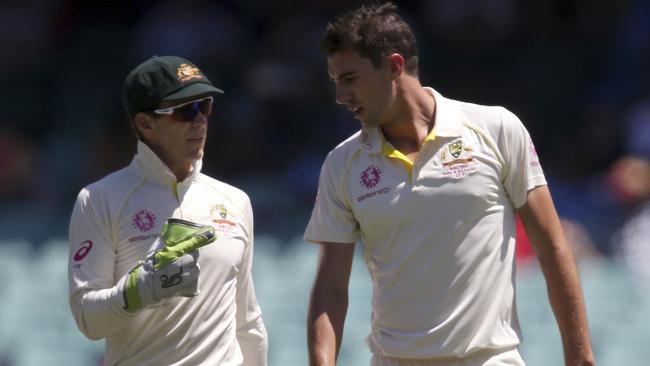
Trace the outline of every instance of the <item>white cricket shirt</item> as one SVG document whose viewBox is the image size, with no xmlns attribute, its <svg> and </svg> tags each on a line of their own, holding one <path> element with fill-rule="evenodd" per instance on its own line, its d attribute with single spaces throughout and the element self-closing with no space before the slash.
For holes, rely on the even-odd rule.
<svg viewBox="0 0 650 366">
<path fill-rule="evenodd" d="M 379 127 L 358 132 L 329 153 L 322 167 L 316 203 L 304 236 L 307 241 L 353 243 L 361 239 L 364 244 L 364 257 L 373 283 L 372 328 L 367 341 L 372 352 L 383 356 L 405 358 L 463 357 L 478 350 L 511 348 L 520 342 L 520 331 L 515 308 L 514 287 L 515 220 L 514 209 L 525 204 L 529 190 L 546 182 L 529 134 L 516 116 L 504 108 L 484 106 L 446 99 L 430 88 L 425 88 L 436 100 L 435 125 L 413 164 L 385 140 Z"/>
<path fill-rule="evenodd" d="M 70 222 L 69 293 L 72 312 L 81 331 L 91 339 L 106 338 L 105 365 L 266 365 L 267 335 L 255 295 L 251 273 L 253 250 L 253 214 L 248 196 L 241 190 L 201 174 L 201 160 L 197 161 L 191 176 L 179 183 L 169 169 L 144 143 L 139 142 L 137 154 L 130 165 L 82 189 L 78 196 Z M 134 315 L 125 312 L 123 296 L 115 286 L 120 278 L 144 258 L 161 231 L 166 220 L 172 217 L 214 226 L 218 236 L 216 241 L 199 249 L 199 295 L 190 298 L 180 297 L 165 300 Z"/>
</svg>

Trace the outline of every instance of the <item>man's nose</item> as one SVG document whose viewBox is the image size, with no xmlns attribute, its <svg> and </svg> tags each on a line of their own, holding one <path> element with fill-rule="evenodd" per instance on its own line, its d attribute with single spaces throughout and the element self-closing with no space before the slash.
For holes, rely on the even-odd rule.
<svg viewBox="0 0 650 366">
<path fill-rule="evenodd" d="M 350 94 L 349 88 L 337 84 L 336 87 L 336 103 L 339 104 L 346 104 L 346 102 L 350 100 L 351 92 Z"/>
<path fill-rule="evenodd" d="M 208 117 L 207 117 L 201 112 L 199 112 L 192 121 L 192 125 L 203 125 L 208 123 Z"/>
</svg>

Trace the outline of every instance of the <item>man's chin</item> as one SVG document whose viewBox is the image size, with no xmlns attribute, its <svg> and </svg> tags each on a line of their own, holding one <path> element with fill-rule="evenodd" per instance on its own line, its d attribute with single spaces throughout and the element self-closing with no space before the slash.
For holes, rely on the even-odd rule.
<svg viewBox="0 0 650 366">
<path fill-rule="evenodd" d="M 192 159 L 193 160 L 198 160 L 202 159 L 204 155 L 204 150 L 202 149 L 198 149 L 200 150 L 193 150 L 188 152 L 188 157 Z"/>
</svg>

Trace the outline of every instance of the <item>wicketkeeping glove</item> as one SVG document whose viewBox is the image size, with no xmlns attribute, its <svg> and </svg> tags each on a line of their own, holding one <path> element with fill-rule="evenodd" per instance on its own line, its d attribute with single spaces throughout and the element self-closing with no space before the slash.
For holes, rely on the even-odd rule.
<svg viewBox="0 0 650 366">
<path fill-rule="evenodd" d="M 140 262 L 118 282 L 118 290 L 123 294 L 125 304 L 124 309 L 129 312 L 136 312 L 158 302 L 162 299 L 177 296 L 191 297 L 198 294 L 198 281 L 199 269 L 197 261 L 199 248 L 212 242 L 217 238 L 213 227 L 199 224 L 184 220 L 171 218 L 167 220 L 160 236 L 153 245 L 154 250 L 145 260 Z"/>
</svg>

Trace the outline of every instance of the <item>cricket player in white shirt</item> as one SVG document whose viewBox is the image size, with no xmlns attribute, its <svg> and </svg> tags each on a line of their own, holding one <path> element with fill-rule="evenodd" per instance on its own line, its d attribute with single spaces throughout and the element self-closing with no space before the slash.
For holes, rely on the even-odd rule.
<svg viewBox="0 0 650 366">
<path fill-rule="evenodd" d="M 80 330 L 90 339 L 106 339 L 104 364 L 109 365 L 237 365 L 264 366 L 267 362 L 267 334 L 256 298 L 251 273 L 253 254 L 253 216 L 249 198 L 243 191 L 200 173 L 208 124 L 213 98 L 223 93 L 190 61 L 175 56 L 151 57 L 127 75 L 123 91 L 124 104 L 138 138 L 137 153 L 128 167 L 113 173 L 81 190 L 72 214 L 70 226 L 69 291 L 71 309 Z"/>
<path fill-rule="evenodd" d="M 321 43 L 327 54 L 329 76 L 336 86 L 336 102 L 348 108 L 361 122 L 363 129 L 330 151 L 321 170 L 317 199 L 304 238 L 320 244 L 320 259 L 310 301 L 308 319 L 308 345 L 310 365 L 334 365 L 341 344 L 348 299 L 348 284 L 356 241 L 364 242 L 364 257 L 373 284 L 372 323 L 367 342 L 373 355 L 372 366 L 408 366 L 443 365 L 468 366 L 525 365 L 518 351 L 521 335 L 515 305 L 515 213 L 519 213 L 539 258 L 546 280 L 549 298 L 562 336 L 566 365 L 594 365 L 582 292 L 575 263 L 567 244 L 531 138 L 519 119 L 505 108 L 484 106 L 447 99 L 436 91 L 419 83 L 416 41 L 408 25 L 397 14 L 394 4 L 358 8 L 329 24 Z"/>
</svg>

